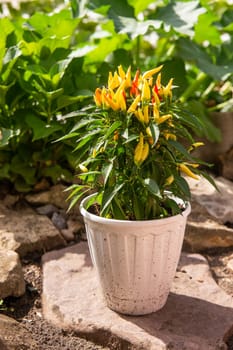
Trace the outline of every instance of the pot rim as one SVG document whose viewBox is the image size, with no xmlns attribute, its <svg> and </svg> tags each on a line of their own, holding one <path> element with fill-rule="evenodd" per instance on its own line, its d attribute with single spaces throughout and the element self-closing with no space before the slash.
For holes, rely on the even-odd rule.
<svg viewBox="0 0 233 350">
<path fill-rule="evenodd" d="M 84 198 L 81 202 L 79 207 L 80 211 L 80 212 L 84 218 L 88 219 L 94 222 L 102 223 L 111 225 L 114 224 L 132 226 L 130 227 L 140 224 L 149 225 L 152 223 L 158 222 L 166 224 L 173 221 L 177 220 L 178 217 L 183 217 L 185 218 L 190 214 L 191 210 L 191 206 L 189 202 L 185 202 L 181 199 L 177 197 L 174 197 L 179 201 L 185 203 L 186 207 L 182 212 L 182 213 L 168 217 L 158 219 L 144 220 L 124 220 L 107 218 L 96 215 L 91 213 L 85 208 L 86 204 L 86 203 L 90 198 L 95 196 L 96 194 L 94 193 Z"/>
</svg>

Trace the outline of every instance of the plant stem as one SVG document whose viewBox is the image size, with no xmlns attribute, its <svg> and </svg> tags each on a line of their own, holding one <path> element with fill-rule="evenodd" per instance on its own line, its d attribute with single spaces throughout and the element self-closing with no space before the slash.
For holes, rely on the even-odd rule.
<svg viewBox="0 0 233 350">
<path fill-rule="evenodd" d="M 220 110 L 226 106 L 230 103 L 232 103 L 233 105 L 233 98 L 227 101 L 223 101 L 225 102 L 216 105 L 212 107 L 208 108 L 208 112 L 209 110 L 210 112 Z"/>
<path fill-rule="evenodd" d="M 140 51 L 141 41 L 141 37 L 139 34 L 136 39 L 136 67 L 139 67 L 140 65 Z"/>
<path fill-rule="evenodd" d="M 206 80 L 208 77 L 206 73 L 202 72 L 200 72 L 197 77 L 191 85 L 185 90 L 183 94 L 180 98 L 180 102 L 183 103 L 187 101 L 190 96 L 192 96 L 192 95 L 202 82 Z"/>
</svg>

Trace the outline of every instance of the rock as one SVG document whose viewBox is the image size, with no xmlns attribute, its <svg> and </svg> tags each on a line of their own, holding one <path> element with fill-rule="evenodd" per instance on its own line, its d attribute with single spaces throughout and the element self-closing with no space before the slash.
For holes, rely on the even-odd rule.
<svg viewBox="0 0 233 350">
<path fill-rule="evenodd" d="M 0 299 L 3 299 L 9 296 L 19 297 L 25 293 L 25 285 L 23 273 L 22 268 L 19 257 L 17 253 L 11 250 L 6 250 L 0 249 L 0 269 L 1 273 L 0 276 Z"/>
<path fill-rule="evenodd" d="M 219 177 L 214 180 L 219 189 L 219 193 L 206 179 L 202 178 L 198 181 L 187 179 L 191 188 L 192 198 L 191 206 L 192 210 L 188 219 L 184 241 L 184 249 L 189 251 L 196 252 L 213 248 L 224 247 L 224 248 L 233 246 L 233 229 L 231 225 L 233 222 L 233 208 L 232 204 L 233 192 L 233 184 L 232 182 L 221 177 Z"/>
<path fill-rule="evenodd" d="M 68 228 L 66 229 L 61 230 L 61 233 L 66 240 L 67 242 L 74 241 L 76 236 L 78 235 L 81 240 L 86 240 L 86 237 L 84 233 L 82 232 L 86 231 L 84 229 L 84 225 L 82 217 L 77 217 L 77 220 L 72 219 L 68 219 L 67 222 L 67 224 Z"/>
<path fill-rule="evenodd" d="M 19 200 L 19 196 L 17 195 L 15 195 L 7 194 L 4 199 L 3 202 L 3 203 L 6 207 L 10 208 Z"/>
<path fill-rule="evenodd" d="M 54 212 L 52 216 L 51 220 L 56 228 L 60 230 L 68 228 L 67 227 L 66 219 L 60 214 L 61 213 L 56 212 Z"/>
<path fill-rule="evenodd" d="M 65 245 L 65 241 L 58 231 L 47 217 L 39 215 L 33 212 L 28 213 L 23 211 L 13 211 L 0 206 L 0 249 L 5 249 L 17 251 L 21 257 L 33 251 L 47 251 Z"/>
<path fill-rule="evenodd" d="M 73 231 L 68 228 L 69 229 L 63 229 L 62 228 L 61 233 L 63 237 L 67 242 L 71 242 L 75 240 L 75 236 L 73 232 Z"/>
<path fill-rule="evenodd" d="M 228 180 L 233 180 L 233 146 L 229 151 L 225 153 L 220 155 L 219 158 L 220 167 L 221 175 L 225 178 L 230 179 Z"/>
<path fill-rule="evenodd" d="M 4 315 L 0 315 L 0 349 L 3 350 L 21 350 L 19 349 L 26 350 L 39 350 L 39 349 L 31 333 L 30 333 L 19 323 L 13 319 Z"/>
<path fill-rule="evenodd" d="M 233 139 L 232 135 L 233 125 L 233 112 L 213 112 L 210 116 L 214 125 L 218 128 L 221 133 L 221 142 L 212 142 L 206 139 L 202 139 L 198 138 L 198 141 L 203 141 L 205 145 L 197 149 L 193 154 L 195 156 L 210 163 L 217 163 L 219 155 L 225 153 L 230 150 L 233 145 Z"/>
<path fill-rule="evenodd" d="M 36 208 L 36 212 L 41 215 L 45 215 L 49 217 L 52 217 L 53 213 L 59 210 L 58 209 L 58 208 L 51 204 L 46 204 L 42 206 Z"/>
<path fill-rule="evenodd" d="M 224 339 L 225 334 L 231 329 L 233 322 L 233 299 L 222 290 L 215 282 L 212 276 L 206 259 L 202 255 L 183 253 L 179 265 L 168 300 L 163 309 L 150 315 L 137 317 L 121 315 L 107 308 L 102 296 L 96 274 L 91 262 L 87 244 L 83 242 L 74 246 L 57 251 L 46 253 L 43 257 L 43 296 L 42 300 L 44 317 L 49 321 L 62 328 L 70 328 L 90 339 L 97 341 L 105 339 L 106 343 L 111 339 L 115 339 L 116 344 L 118 340 L 117 348 L 124 348 L 146 350 L 161 350 L 165 349 L 182 350 L 208 350 L 227 349 Z"/>
<path fill-rule="evenodd" d="M 53 186 L 48 191 L 44 191 L 37 193 L 29 194 L 25 197 L 28 202 L 35 205 L 40 205 L 51 204 L 58 208 L 66 209 L 67 211 L 69 204 L 67 200 L 68 195 L 66 191 L 65 193 L 66 187 L 60 184 Z"/>
</svg>

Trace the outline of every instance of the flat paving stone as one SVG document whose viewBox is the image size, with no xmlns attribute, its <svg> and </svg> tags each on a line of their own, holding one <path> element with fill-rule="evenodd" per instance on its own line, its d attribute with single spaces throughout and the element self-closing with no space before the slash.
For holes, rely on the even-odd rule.
<svg viewBox="0 0 233 350">
<path fill-rule="evenodd" d="M 207 261 L 202 255 L 182 253 L 177 271 L 167 303 L 160 311 L 144 316 L 127 316 L 119 314 L 111 310 L 106 306 L 101 293 L 95 270 L 92 265 L 86 241 L 73 246 L 47 253 L 43 257 L 43 311 L 45 319 L 62 328 L 75 330 L 80 335 L 114 349 L 161 350 L 165 349 L 184 350 L 208 350 L 227 349 L 225 342 L 233 328 L 233 298 L 227 294 L 217 285 L 212 276 Z"/>
</svg>

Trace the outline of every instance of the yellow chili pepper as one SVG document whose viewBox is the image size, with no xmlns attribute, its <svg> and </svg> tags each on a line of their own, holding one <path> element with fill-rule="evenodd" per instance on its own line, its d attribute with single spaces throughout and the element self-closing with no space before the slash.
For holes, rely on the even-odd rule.
<svg viewBox="0 0 233 350">
<path fill-rule="evenodd" d="M 82 164 L 79 164 L 79 166 L 80 170 L 84 173 L 88 172 L 88 169 L 86 168 L 87 167 Z"/>
<path fill-rule="evenodd" d="M 125 88 L 131 87 L 131 66 L 129 66 L 125 76 L 125 82 L 126 80 Z"/>
<path fill-rule="evenodd" d="M 119 87 L 120 83 L 120 78 L 117 73 L 118 72 L 114 72 L 114 73 L 113 77 L 111 72 L 109 72 L 108 84 L 108 88 L 113 89 L 113 90 Z"/>
<path fill-rule="evenodd" d="M 141 108 L 137 108 L 139 109 L 135 112 L 138 112 L 135 114 L 140 122 L 144 123 L 144 116 Z"/>
<path fill-rule="evenodd" d="M 97 107 L 101 107 L 102 103 L 102 90 L 99 88 L 98 87 L 95 91 L 94 96 L 94 100 L 97 106 Z"/>
<path fill-rule="evenodd" d="M 157 104 L 155 105 L 160 106 L 160 100 L 157 94 L 153 89 L 152 91 L 155 102 L 154 105 Z"/>
<path fill-rule="evenodd" d="M 204 145 L 204 143 L 202 142 L 196 142 L 192 144 L 188 150 L 188 152 L 190 152 L 199 147 Z"/>
<path fill-rule="evenodd" d="M 135 150 L 134 157 L 134 161 L 137 166 L 139 166 L 145 161 L 149 154 L 149 146 L 148 142 L 145 142 L 144 144 L 144 137 L 142 133 L 140 133 L 140 137 L 139 142 L 136 147 Z"/>
<path fill-rule="evenodd" d="M 125 78 L 125 73 L 122 67 L 122 65 L 119 65 L 118 68 L 118 72 L 121 79 L 122 80 L 126 79 Z"/>
<path fill-rule="evenodd" d="M 125 82 L 126 84 L 125 80 L 123 81 L 122 81 L 116 92 L 114 96 L 114 100 L 117 101 L 118 101 L 119 97 L 122 93 L 123 92 L 125 87 Z"/>
<path fill-rule="evenodd" d="M 144 162 L 147 158 L 149 154 L 149 146 L 148 142 L 145 142 L 144 146 L 143 144 L 143 148 L 141 156 L 140 163 Z"/>
<path fill-rule="evenodd" d="M 140 165 L 143 149 L 144 141 L 144 137 L 142 133 L 140 131 L 139 142 L 136 147 L 134 153 L 134 161 L 137 166 Z"/>
<path fill-rule="evenodd" d="M 166 140 L 172 139 L 170 140 L 176 140 L 177 138 L 175 134 L 169 133 L 164 133 L 164 136 Z"/>
<path fill-rule="evenodd" d="M 153 107 L 153 116 L 155 121 L 156 121 L 160 118 L 159 111 L 159 110 L 156 104 L 154 102 Z"/>
<path fill-rule="evenodd" d="M 184 163 L 180 163 L 178 166 L 181 172 L 185 173 L 185 174 L 194 179 L 199 180 L 199 177 L 190 170 Z"/>
<path fill-rule="evenodd" d="M 149 101 L 151 97 L 151 91 L 147 80 L 145 80 L 143 81 L 142 90 L 141 97 L 142 101 Z"/>
<path fill-rule="evenodd" d="M 158 89 L 159 90 L 161 86 L 161 73 L 159 73 L 156 80 L 156 85 Z"/>
<path fill-rule="evenodd" d="M 168 186 L 172 184 L 174 180 L 174 176 L 172 175 L 171 175 L 167 178 L 166 178 L 165 182 L 165 186 Z"/>
<path fill-rule="evenodd" d="M 140 101 L 140 97 L 141 99 L 140 95 L 137 95 L 137 96 L 134 100 L 130 106 L 127 111 L 128 113 L 135 112 L 136 108 L 137 110 L 138 104 Z"/>
<path fill-rule="evenodd" d="M 149 123 L 149 106 L 147 105 L 146 104 L 143 108 L 144 123 L 147 124 Z"/>
<path fill-rule="evenodd" d="M 124 95 L 124 94 L 123 90 L 119 95 L 118 100 L 120 108 L 122 111 L 126 111 L 126 103 Z"/>
<path fill-rule="evenodd" d="M 168 115 L 165 115 L 161 117 L 159 117 L 156 121 L 158 125 L 163 123 L 167 120 L 171 118 L 173 116 L 170 114 L 166 114 Z"/>
<path fill-rule="evenodd" d="M 117 130 L 115 131 L 114 132 L 114 136 L 113 137 L 114 141 L 117 141 L 119 138 L 119 134 Z"/>
<path fill-rule="evenodd" d="M 169 96 L 171 99 L 172 97 L 172 90 L 171 90 L 172 88 L 173 78 L 171 78 L 166 86 L 166 87 L 163 88 L 163 94 L 165 98 Z"/>
<path fill-rule="evenodd" d="M 163 65 L 160 65 L 160 66 L 145 72 L 142 77 L 142 79 L 147 79 L 149 78 L 160 71 L 162 69 Z"/>
</svg>

